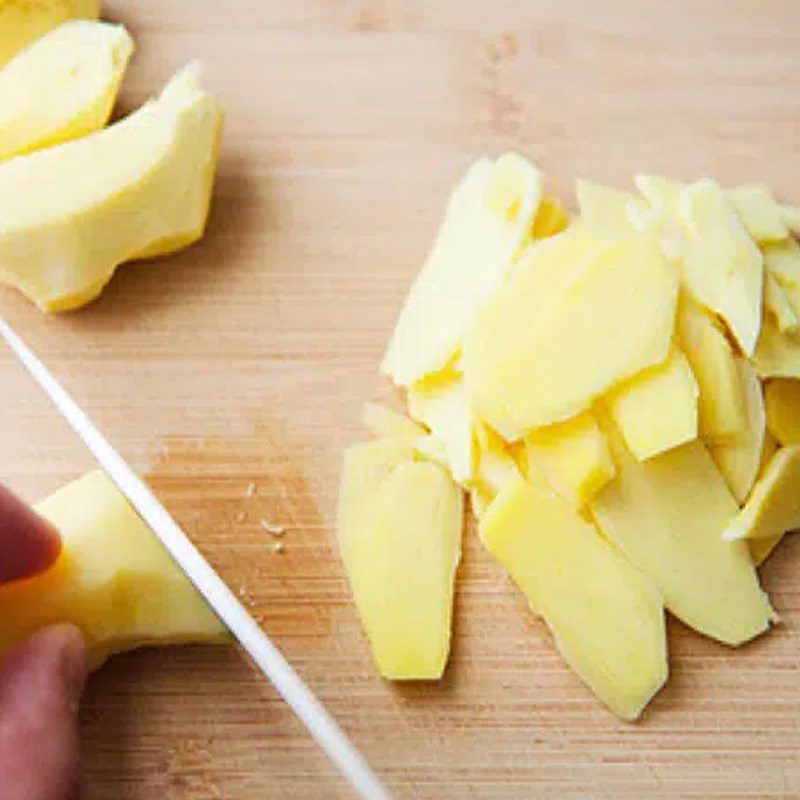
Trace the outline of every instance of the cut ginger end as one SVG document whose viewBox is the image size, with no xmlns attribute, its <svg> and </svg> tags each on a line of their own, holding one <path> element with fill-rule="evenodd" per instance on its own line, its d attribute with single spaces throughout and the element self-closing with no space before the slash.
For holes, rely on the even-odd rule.
<svg viewBox="0 0 800 800">
<path fill-rule="evenodd" d="M 87 135 L 103 128 L 108 120 L 134 46 L 133 41 L 124 26 L 85 20 L 75 20 L 60 26 L 24 50 L 0 71 L 0 161 Z M 40 102 L 44 94 L 51 98 L 47 103 Z"/>
<path fill-rule="evenodd" d="M 95 133 L 0 163 L 0 207 L 5 209 L 0 222 L 0 281 L 15 287 L 45 311 L 56 312 L 78 308 L 96 298 L 111 278 L 117 266 L 125 261 L 167 254 L 192 244 L 201 237 L 207 220 L 223 115 L 217 101 L 200 87 L 200 66 L 191 64 L 176 74 L 157 98 L 119 122 Z M 43 187 L 59 186 L 58 192 L 43 192 Z"/>
<path fill-rule="evenodd" d="M 227 639 L 224 627 L 143 521 L 103 471 L 93 471 L 63 487 L 37 505 L 36 510 L 62 533 L 63 550 L 54 567 L 37 577 L 0 586 L 0 654 L 44 626 L 61 622 L 72 622 L 82 630 L 89 646 L 91 667 L 97 668 L 112 654 L 144 646 L 198 642 L 219 643 Z"/>
</svg>

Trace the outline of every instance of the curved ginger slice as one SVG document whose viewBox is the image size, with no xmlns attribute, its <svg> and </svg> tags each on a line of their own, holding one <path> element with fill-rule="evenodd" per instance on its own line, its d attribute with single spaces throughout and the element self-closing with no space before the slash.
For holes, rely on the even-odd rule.
<svg viewBox="0 0 800 800">
<path fill-rule="evenodd" d="M 767 270 L 764 277 L 764 309 L 772 314 L 781 333 L 796 333 L 800 327 L 800 320 L 794 307 L 787 287 L 783 286 L 771 272 Z"/>
<path fill-rule="evenodd" d="M 104 127 L 108 120 L 126 67 L 133 50 L 133 41 L 123 26 L 82 20 L 65 23 L 24 50 L 0 71 L 0 159 L 8 158 L 89 134 Z"/>
<path fill-rule="evenodd" d="M 766 428 L 766 417 L 762 387 L 754 368 L 748 361 L 737 356 L 736 363 L 739 374 L 747 422 L 744 430 L 731 441 L 708 445 L 711 455 L 734 496 L 740 504 L 745 502 L 755 481 L 761 466 Z"/>
<path fill-rule="evenodd" d="M 486 547 L 502 564 L 529 599 L 534 610 L 545 619 L 565 660 L 608 708 L 621 719 L 634 720 L 666 680 L 668 673 L 663 601 L 652 581 L 598 534 L 594 526 L 582 518 L 569 503 L 557 495 L 519 479 L 504 486 L 480 522 L 479 534 Z"/>
<path fill-rule="evenodd" d="M 591 503 L 592 515 L 606 538 L 619 547 L 631 562 L 651 578 L 664 596 L 666 608 L 692 628 L 725 644 L 738 645 L 763 633 L 774 616 L 767 597 L 760 587 L 747 546 L 742 542 L 722 542 L 722 533 L 738 511 L 738 506 L 702 442 L 696 440 L 643 462 L 636 461 L 613 425 L 607 425 L 606 431 L 617 467 L 617 477 L 599 492 Z"/>
<path fill-rule="evenodd" d="M 121 122 L 83 138 L 0 163 L 0 279 L 16 287 L 45 311 L 62 311 L 77 308 L 98 296 L 121 262 L 171 252 L 195 241 L 202 235 L 208 213 L 222 114 L 217 102 L 199 87 L 197 69 L 191 65 L 177 74 L 158 97 Z"/>
<path fill-rule="evenodd" d="M 517 253 L 526 241 L 542 197 L 542 176 L 535 166 L 517 154 L 507 153 L 495 161 L 480 159 L 474 162 L 451 194 L 443 221 L 426 262 L 411 288 L 381 365 L 381 370 L 397 384 L 406 387 L 444 368 L 456 353 L 475 314 L 502 281 Z"/>
<path fill-rule="evenodd" d="M 800 485 L 800 445 L 780 448 L 772 458 L 762 476 L 756 483 L 748 501 L 736 517 L 729 525 L 722 536 L 725 541 L 735 541 L 741 539 L 771 539 L 800 526 L 800 494 L 797 489 Z"/>
<path fill-rule="evenodd" d="M 772 378 L 800 378 L 800 336 L 782 332 L 777 322 L 771 315 L 767 313 L 764 317 L 761 333 L 755 353 L 752 360 L 761 379 Z"/>
<path fill-rule="evenodd" d="M 735 210 L 746 230 L 755 241 L 760 243 L 785 240 L 789 235 L 789 230 L 782 216 L 780 207 L 768 189 L 761 185 L 745 185 L 726 192 L 726 197 Z"/>
<path fill-rule="evenodd" d="M 677 328 L 680 344 L 689 361 L 699 388 L 699 429 L 703 438 L 711 445 L 730 442 L 745 431 L 747 419 L 740 379 L 735 356 L 723 331 L 719 328 L 713 315 L 684 292 L 679 302 L 677 317 Z"/>
<path fill-rule="evenodd" d="M 454 370 L 446 369 L 412 385 L 408 392 L 408 407 L 411 417 L 425 424 L 445 454 L 445 464 L 456 482 L 463 485 L 469 483 L 474 478 L 476 454 L 473 432 L 473 420 L 469 408 L 467 394 L 462 375 Z"/>
<path fill-rule="evenodd" d="M 725 321 L 732 335 L 746 355 L 753 355 L 761 326 L 764 260 L 761 252 L 728 202 L 720 188 L 711 180 L 703 179 L 686 187 L 679 203 L 679 213 L 685 225 L 687 246 L 683 267 L 683 278 L 689 290 L 697 300 L 720 315 Z"/>
</svg>

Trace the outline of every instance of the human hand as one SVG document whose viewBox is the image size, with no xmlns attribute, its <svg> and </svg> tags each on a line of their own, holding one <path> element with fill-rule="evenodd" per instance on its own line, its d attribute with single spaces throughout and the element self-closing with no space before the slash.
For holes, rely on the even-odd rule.
<svg viewBox="0 0 800 800">
<path fill-rule="evenodd" d="M 77 709 L 87 675 L 87 658 L 85 645 L 80 631 L 72 625 L 57 625 L 39 632 L 9 653 L 0 664 L 0 792 L 3 800 L 76 800 L 79 791 Z M 32 576 L 48 568 L 58 556 L 61 545 L 59 535 L 53 528 L 7 490 L 0 486 L 0 583 Z"/>
</svg>

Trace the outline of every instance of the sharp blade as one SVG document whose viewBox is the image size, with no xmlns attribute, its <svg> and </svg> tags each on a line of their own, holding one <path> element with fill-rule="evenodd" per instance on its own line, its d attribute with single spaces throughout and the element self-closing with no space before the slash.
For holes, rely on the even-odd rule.
<svg viewBox="0 0 800 800">
<path fill-rule="evenodd" d="M 154 532 L 179 566 L 256 664 L 292 709 L 320 746 L 364 800 L 392 800 L 392 796 L 331 716 L 224 582 L 199 552 L 153 493 L 127 464 L 40 360 L 4 320 L 0 317 L 0 334 L 18 358 L 139 514 Z"/>
</svg>

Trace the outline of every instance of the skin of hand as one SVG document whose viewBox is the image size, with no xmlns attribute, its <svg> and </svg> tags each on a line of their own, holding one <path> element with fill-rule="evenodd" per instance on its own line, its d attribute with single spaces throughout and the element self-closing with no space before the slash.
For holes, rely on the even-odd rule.
<svg viewBox="0 0 800 800">
<path fill-rule="evenodd" d="M 88 673 L 86 648 L 81 632 L 73 626 L 64 624 L 42 630 L 4 656 L 0 664 L 0 794 L 4 800 L 77 800 L 79 793 L 79 744 L 77 724 L 78 705 Z M 62 545 L 56 530 L 7 490 L 0 486 L 0 583 L 29 577 L 48 568 L 58 557 Z"/>
</svg>

